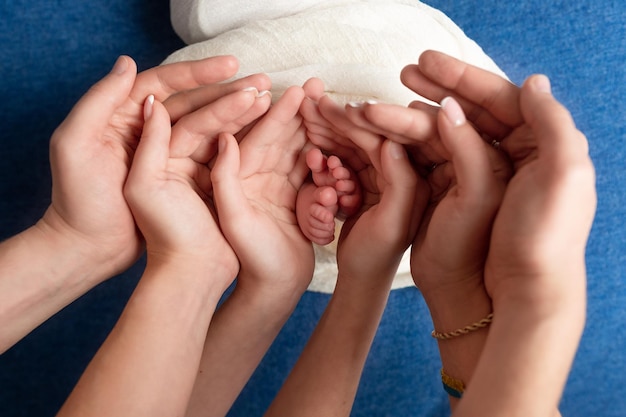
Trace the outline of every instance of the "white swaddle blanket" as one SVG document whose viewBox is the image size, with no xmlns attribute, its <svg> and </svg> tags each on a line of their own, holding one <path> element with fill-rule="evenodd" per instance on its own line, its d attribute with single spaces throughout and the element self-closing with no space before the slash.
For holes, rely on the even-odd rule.
<svg viewBox="0 0 626 417">
<path fill-rule="evenodd" d="M 466 36 L 463 31 L 441 12 L 415 0 L 281 0 L 277 1 L 227 0 L 171 0 L 172 22 L 177 33 L 190 45 L 170 55 L 164 63 L 198 59 L 218 55 L 234 55 L 240 60 L 240 67 L 237 78 L 261 72 L 269 75 L 272 81 L 272 92 L 274 101 L 291 85 L 301 85 L 310 77 L 318 77 L 324 81 L 328 95 L 340 103 L 373 99 L 380 101 L 405 105 L 414 100 L 423 99 L 402 85 L 399 78 L 400 70 L 408 64 L 415 63 L 422 52 L 429 49 L 438 50 L 504 76 L 502 72 L 477 44 Z M 335 255 L 336 247 L 332 245 L 316 248 L 316 268 L 309 291 L 333 292 L 337 271 Z M 393 288 L 399 288 L 413 285 L 409 267 L 409 254 L 407 250 L 394 281 Z"/>
</svg>

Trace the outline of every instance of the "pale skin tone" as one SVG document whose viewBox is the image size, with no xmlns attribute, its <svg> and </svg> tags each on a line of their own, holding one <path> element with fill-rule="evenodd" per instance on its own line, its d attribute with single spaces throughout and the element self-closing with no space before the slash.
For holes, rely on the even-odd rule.
<svg viewBox="0 0 626 417">
<path fill-rule="evenodd" d="M 191 415 L 224 415 L 260 360 L 310 281 L 313 267 L 312 246 L 302 234 L 295 220 L 295 196 L 308 171 L 301 153 L 306 139 L 297 113 L 303 96 L 302 89 L 292 88 L 245 134 L 241 144 L 241 156 L 235 138 L 225 132 L 220 139 L 220 152 L 212 171 L 204 161 L 208 153 L 198 148 L 186 147 L 187 156 L 174 151 L 169 135 L 169 118 L 157 101 L 152 112 L 146 103 L 146 127 L 126 187 L 126 197 L 147 243 L 149 263 L 146 272 L 117 325 L 69 398 L 60 415 L 80 415 L 84 409 L 97 408 L 102 415 L 116 415 L 131 409 L 133 415 L 179 415 L 185 410 Z M 245 89 L 215 102 L 214 114 L 226 103 L 252 99 L 270 104 L 270 96 Z M 237 288 L 211 321 L 211 317 L 219 298 L 239 269 Z M 248 236 L 249 226 L 273 241 L 273 246 L 257 245 Z M 222 213 L 221 226 L 237 249 L 235 253 L 222 235 L 212 213 L 214 205 Z M 264 252 L 280 248 L 294 261 L 291 265 Z M 188 288 L 173 292 L 174 279 L 182 279 L 190 283 Z M 188 306 L 182 315 L 172 311 L 172 306 Z M 173 389 L 171 385 L 154 386 L 164 380 L 177 381 Z M 151 382 L 143 385 L 137 380 L 152 374 Z M 247 226 L 241 219 L 250 219 Z"/>
<path fill-rule="evenodd" d="M 332 155 L 326 157 L 318 147 L 307 150 L 306 157 L 307 165 L 311 171 L 312 182 L 305 182 L 298 192 L 296 211 L 300 226 L 305 236 L 315 244 L 324 245 L 331 243 L 335 238 L 335 218 L 337 217 L 342 220 L 356 213 L 361 203 L 361 194 L 359 184 L 352 170 L 345 166 L 339 157 Z"/>
<path fill-rule="evenodd" d="M 214 153 L 214 140 L 205 141 L 203 145 L 196 145 L 202 137 L 216 138 L 218 131 L 236 132 L 265 112 L 269 104 L 255 100 L 254 95 L 243 101 L 222 98 L 231 93 L 253 85 L 259 90 L 270 88 L 267 76 L 257 75 L 231 83 L 215 84 L 234 75 L 238 65 L 234 57 L 220 57 L 159 67 L 137 74 L 135 63 L 128 57 L 121 57 L 110 74 L 91 88 L 53 135 L 50 146 L 53 186 L 51 204 L 41 220 L 32 227 L 0 244 L 0 328 L 0 353 L 7 349 L 56 312 L 101 282 L 131 266 L 143 251 L 143 242 L 122 191 L 143 124 L 143 101 L 150 92 L 165 103 L 174 123 L 172 134 L 172 152 L 178 155 L 187 151 L 182 147 L 192 143 L 197 153 L 206 157 Z M 209 120 L 211 127 L 197 131 L 198 119 Z M 220 106 L 206 107 L 217 100 L 223 100 Z"/>
<path fill-rule="evenodd" d="M 225 134 L 220 137 L 220 152 L 211 175 L 215 197 L 215 202 L 223 232 L 239 258 L 241 269 L 235 290 L 216 314 L 208 332 L 197 378 L 187 412 L 188 416 L 222 416 L 226 414 L 296 305 L 312 278 L 314 259 L 311 242 L 303 235 L 297 223 L 295 214 L 296 194 L 306 177 L 308 171 L 302 150 L 307 140 L 297 112 L 305 93 L 298 86 L 289 89 L 259 122 L 244 135 L 239 146 L 232 135 Z M 263 243 L 259 244 L 257 238 L 262 236 Z"/>
<path fill-rule="evenodd" d="M 336 294 L 299 362 L 268 414 L 291 409 L 304 413 L 328 406 L 328 415 L 348 415 L 362 369 L 401 254 L 414 239 L 420 254 L 437 222 L 437 213 L 469 203 L 468 225 L 460 224 L 460 234 L 480 229 L 493 218 L 491 202 L 477 209 L 462 190 L 477 188 L 501 201 L 489 238 L 489 249 L 483 257 L 483 287 L 466 294 L 467 301 L 457 309 L 458 295 L 475 276 L 429 278 L 430 274 L 414 274 L 415 281 L 425 293 L 436 329 L 447 330 L 467 324 L 467 317 L 490 303 L 496 317 L 489 331 L 457 339 L 457 347 L 440 348 L 445 369 L 473 376 L 462 401 L 455 405 L 455 415 L 554 415 L 584 324 L 585 279 L 584 250 L 595 209 L 594 174 L 585 137 L 577 130 L 567 110 L 552 98 L 546 77 L 531 77 L 521 90 L 502 79 L 434 52 L 423 55 L 419 67 L 410 67 L 402 74 L 405 83 L 431 99 L 455 94 L 459 100 L 447 100 L 439 113 L 416 103 L 404 111 L 384 105 L 369 105 L 346 111 L 353 126 L 348 134 L 330 102 L 319 104 L 338 131 L 345 135 L 328 149 L 352 166 L 365 190 L 362 211 L 346 224 L 338 252 L 340 272 Z M 272 265 L 257 263 L 255 252 L 240 241 L 244 229 L 223 219 L 224 239 L 210 211 L 212 193 L 216 204 L 241 210 L 257 222 L 280 223 L 277 243 L 286 242 L 300 255 L 311 249 L 295 222 L 295 189 L 290 200 L 294 206 L 263 207 L 261 195 L 252 190 L 267 190 L 267 183 L 261 180 L 246 188 L 247 172 L 263 172 L 268 163 L 280 180 L 269 183 L 294 188 L 307 173 L 296 145 L 293 149 L 283 142 L 261 162 L 254 160 L 270 145 L 260 133 L 247 154 L 244 138 L 239 159 L 234 138 L 225 134 L 219 141 L 223 159 L 209 175 L 206 163 L 215 155 L 216 141 L 189 143 L 205 133 L 189 124 L 182 137 L 168 131 L 170 120 L 157 98 L 154 106 L 140 106 L 140 115 L 155 124 L 145 129 L 145 150 L 137 149 L 137 173 L 131 175 L 126 192 L 130 207 L 147 242 L 149 266 L 112 335 L 98 353 L 60 415 L 83 415 L 82 408 L 119 415 L 131 409 L 133 415 L 181 415 L 194 389 L 193 385 L 216 299 L 238 271 L 237 256 L 254 279 L 243 279 L 240 294 L 265 293 L 283 286 L 265 281 L 262 270 L 272 271 Z M 446 163 L 436 168 L 448 188 L 442 199 L 421 200 L 416 189 L 441 185 L 438 180 L 421 181 L 409 165 L 405 154 L 395 142 L 418 146 L 429 162 Z M 226 103 L 250 103 L 240 120 L 232 121 L 233 129 L 265 105 L 252 92 L 225 94 L 208 114 L 218 115 Z M 497 189 L 508 164 L 498 166 L 499 154 L 483 143 L 463 112 L 483 136 L 501 140 L 501 149 L 512 162 L 513 176 L 503 193 Z M 89 108 L 87 99 L 54 135 L 71 138 L 72 126 L 80 131 L 80 108 Z M 13 255 L 20 255 L 21 243 L 45 242 L 25 235 L 4 244 Z M 294 264 L 289 276 L 303 277 L 290 289 L 303 287 L 309 267 Z M 182 109 L 199 110 L 193 92 L 178 103 Z M 179 217 L 173 193 L 185 201 L 186 215 Z M 272 121 L 289 125 L 289 111 L 272 116 Z M 413 270 L 429 271 L 429 262 L 417 259 Z M 466 164 L 457 154 L 459 149 L 478 159 Z M 348 312 L 371 311 L 352 322 Z M 63 201 L 63 187 L 57 187 L 52 200 Z M 176 391 L 159 385 L 162 380 L 175 381 Z M 225 195 L 221 203 L 219 188 L 242 191 Z M 464 256 L 458 256 L 459 265 L 476 266 Z M 392 126 L 385 125 L 389 111 L 397 118 Z M 346 360 L 327 360 L 329 350 Z M 194 226 L 180 227 L 184 219 L 193 220 Z M 92 95 L 94 107 L 107 109 Z M 286 166 L 279 162 L 285 154 L 291 155 Z M 293 93 L 294 108 L 303 94 Z M 437 201 L 431 217 L 426 206 Z M 360 151 L 341 153 L 355 144 Z M 473 174 L 488 182 L 474 184 Z M 245 359 L 245 373 L 255 360 Z M 300 137 L 297 127 L 289 138 Z M 188 306 L 183 312 L 170 306 Z M 143 372 L 126 372 L 135 367 Z"/>
<path fill-rule="evenodd" d="M 236 255 L 224 237 L 211 210 L 211 201 L 207 197 L 210 190 L 210 173 L 207 167 L 187 157 L 172 157 L 171 146 L 170 119 L 165 107 L 151 96 L 146 102 L 144 109 L 146 124 L 124 189 L 124 193 L 137 224 L 146 241 L 147 255 L 146 269 L 118 322 L 89 365 L 57 416 L 118 416 L 122 415 L 147 416 L 163 416 L 182 415 L 186 409 L 200 360 L 207 329 L 220 297 L 238 273 L 239 265 Z M 250 92 L 233 93 L 237 100 L 245 100 Z"/>
</svg>

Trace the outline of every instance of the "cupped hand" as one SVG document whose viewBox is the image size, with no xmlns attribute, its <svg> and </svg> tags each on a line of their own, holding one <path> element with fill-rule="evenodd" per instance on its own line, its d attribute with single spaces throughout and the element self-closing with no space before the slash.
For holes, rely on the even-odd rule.
<svg viewBox="0 0 626 417">
<path fill-rule="evenodd" d="M 529 79 L 522 89 L 497 75 L 463 62 L 439 52 L 429 51 L 422 54 L 418 65 L 407 66 L 402 73 L 402 82 L 417 93 L 433 101 L 439 101 L 448 96 L 454 96 L 461 105 L 468 118 L 487 142 L 496 141 L 501 149 L 510 158 L 515 173 L 507 190 L 495 224 L 486 273 L 489 292 L 498 299 L 493 280 L 503 276 L 544 276 L 545 269 L 554 268 L 557 258 L 577 271 L 584 271 L 582 257 L 590 223 L 595 209 L 595 195 L 593 166 L 588 155 L 588 145 L 584 135 L 577 130 L 568 112 L 549 95 L 549 82 L 542 77 Z M 578 176 L 580 183 L 576 199 L 572 178 Z M 580 273 L 572 272 L 573 276 L 578 276 L 578 283 L 585 281 Z M 572 204 L 569 210 L 559 205 L 568 201 Z M 565 243 L 561 236 L 567 236 L 572 244 Z M 560 210 L 564 213 L 569 212 L 572 216 L 559 216 Z M 569 250 L 569 258 L 563 254 Z M 570 221 L 574 227 L 567 227 Z M 568 268 L 557 268 L 562 271 Z"/>
<path fill-rule="evenodd" d="M 456 121 L 450 121 L 445 112 L 437 110 L 434 114 L 436 125 L 432 127 L 433 108 L 423 103 L 408 108 L 380 103 L 364 103 L 347 106 L 347 118 L 362 129 L 390 138 L 408 148 L 414 163 L 428 185 L 424 192 L 428 202 L 419 219 L 419 228 L 412 246 L 411 267 L 415 283 L 426 296 L 448 291 L 459 285 L 482 289 L 483 270 L 493 218 L 501 200 L 511 169 L 508 159 L 500 152 L 487 144 L 475 131 L 454 99 L 448 99 L 448 107 L 456 113 Z"/>
<path fill-rule="evenodd" d="M 431 191 L 431 197 L 412 248 L 411 267 L 414 281 L 427 298 L 431 292 L 444 292 L 460 284 L 482 289 L 484 267 L 490 240 L 491 228 L 511 172 L 509 162 L 502 153 L 486 144 L 467 121 L 461 108 L 453 98 L 444 99 L 438 118 L 438 128 L 442 143 L 450 157 L 449 161 L 436 166 L 427 178 Z"/>
<path fill-rule="evenodd" d="M 238 261 L 234 252 L 222 234 L 217 222 L 209 195 L 211 191 L 210 172 L 207 166 L 193 161 L 190 157 L 180 158 L 172 158 L 170 152 L 171 128 L 169 115 L 163 105 L 151 96 L 146 100 L 145 111 L 146 122 L 124 190 L 125 195 L 136 222 L 146 241 L 148 262 L 156 261 L 167 262 L 172 260 L 186 264 L 204 266 L 217 276 L 229 277 L 230 281 L 223 283 L 223 290 L 233 280 L 238 270 Z M 219 267 L 225 274 L 215 273 Z"/>
<path fill-rule="evenodd" d="M 222 230 L 237 254 L 241 264 L 241 272 L 238 281 L 238 288 L 253 288 L 260 291 L 272 291 L 268 294 L 294 292 L 298 298 L 308 285 L 312 277 L 314 259 L 312 246 L 302 233 L 296 221 L 295 208 L 297 192 L 307 176 L 307 170 L 303 150 L 307 139 L 298 110 L 305 94 L 300 87 L 291 87 L 245 136 L 239 145 L 231 134 L 220 135 L 219 152 L 211 174 L 215 201 Z"/>
<path fill-rule="evenodd" d="M 524 122 L 503 144 L 514 163 L 515 172 L 507 188 L 502 205 L 495 222 L 486 269 L 486 286 L 494 300 L 494 305 L 509 303 L 513 300 L 538 307 L 559 308 L 563 299 L 574 299 L 584 311 L 585 277 L 585 250 L 596 207 L 595 176 L 586 138 L 576 127 L 569 112 L 551 95 L 549 80 L 544 76 L 535 76 L 528 79 L 521 90 L 520 107 Z"/>
<path fill-rule="evenodd" d="M 363 194 L 363 203 L 359 212 L 347 218 L 342 228 L 337 255 L 340 274 L 354 277 L 365 276 L 393 276 L 403 254 L 413 239 L 428 197 L 424 184 L 411 165 L 408 155 L 402 146 L 379 135 L 352 123 L 347 117 L 345 111 L 327 97 L 315 95 L 316 88 L 302 107 L 301 111 L 305 119 L 309 138 L 316 146 L 340 157 L 356 172 Z M 319 80 L 312 80 L 305 86 L 311 92 L 311 84 L 318 86 Z"/>
<path fill-rule="evenodd" d="M 148 94 L 154 94 L 159 101 L 168 100 L 168 105 L 174 109 L 176 124 L 173 131 L 189 129 L 184 117 L 187 112 L 201 111 L 204 105 L 213 101 L 230 88 L 240 88 L 241 84 L 216 90 L 202 98 L 198 88 L 222 81 L 232 76 L 237 71 L 237 61 L 232 57 L 217 57 L 199 61 L 179 63 L 150 69 L 137 75 L 135 63 L 128 57 L 120 57 L 112 72 L 91 88 L 54 133 L 51 140 L 51 162 L 53 183 L 52 202 L 40 224 L 75 241 L 76 246 L 99 273 L 100 279 L 105 279 L 124 270 L 134 262 L 142 251 L 142 240 L 136 229 L 134 220 L 123 195 L 123 188 L 143 126 L 143 103 Z M 243 118 L 244 112 L 234 115 L 233 120 Z M 193 91 L 191 99 L 183 91 Z M 251 100 L 249 104 L 254 107 L 255 101 Z"/>
</svg>

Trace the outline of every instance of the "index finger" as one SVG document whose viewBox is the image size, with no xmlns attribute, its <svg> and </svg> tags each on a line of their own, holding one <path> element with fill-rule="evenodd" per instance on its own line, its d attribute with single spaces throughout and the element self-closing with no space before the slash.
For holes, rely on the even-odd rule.
<svg viewBox="0 0 626 417">
<path fill-rule="evenodd" d="M 509 128 L 522 124 L 523 120 L 519 106 L 519 99 L 520 89 L 509 81 L 497 74 L 466 63 L 443 53 L 434 51 L 426 51 L 420 56 L 419 65 L 409 65 L 403 70 L 401 77 L 404 84 L 420 94 L 438 103 L 448 95 L 453 96 L 458 99 L 469 119 L 482 129 L 489 126 L 493 129 L 499 128 L 495 121 Z"/>
<path fill-rule="evenodd" d="M 223 81 L 235 75 L 239 65 L 237 59 L 232 56 L 217 56 L 195 61 L 187 61 L 163 65 L 141 72 L 138 76 L 130 97 L 137 102 L 142 102 L 148 94 L 152 94 L 160 101 L 164 101 L 171 95 L 177 92 L 193 89 L 198 87 Z"/>
</svg>

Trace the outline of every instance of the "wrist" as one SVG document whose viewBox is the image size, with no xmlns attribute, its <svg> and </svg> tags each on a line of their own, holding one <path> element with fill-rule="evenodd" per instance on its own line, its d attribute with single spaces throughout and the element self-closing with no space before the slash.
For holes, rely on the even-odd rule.
<svg viewBox="0 0 626 417">
<path fill-rule="evenodd" d="M 586 276 L 584 260 L 578 263 L 574 262 L 563 264 L 560 268 L 544 269 L 527 274 L 520 273 L 505 275 L 501 274 L 497 278 L 487 269 L 486 274 L 486 280 L 498 283 L 489 289 L 493 298 L 494 310 L 499 314 L 509 311 L 513 313 L 523 311 L 525 316 L 531 317 L 535 320 L 549 319 L 551 317 L 560 315 L 564 310 L 569 314 L 575 314 L 584 313 L 586 304 Z"/>
<path fill-rule="evenodd" d="M 295 277 L 289 280 L 277 280 L 277 282 L 248 274 L 245 270 L 242 269 L 237 279 L 237 283 L 233 294 L 245 300 L 246 303 L 270 314 L 275 315 L 290 315 L 293 310 L 306 290 L 310 279 Z"/>
<path fill-rule="evenodd" d="M 57 283 L 60 287 L 82 286 L 87 290 L 101 283 L 114 275 L 114 272 L 108 273 L 109 268 L 104 265 L 107 261 L 100 250 L 92 245 L 88 240 L 81 238 L 75 234 L 67 232 L 55 226 L 43 218 L 23 233 L 24 238 L 34 247 L 40 248 L 40 252 L 32 252 L 38 254 L 42 253 L 53 254 L 57 265 L 63 266 L 55 271 L 59 272 Z"/>
<path fill-rule="evenodd" d="M 51 206 L 40 220 L 31 228 L 38 237 L 62 256 L 73 256 L 72 265 L 77 272 L 81 281 L 86 281 L 94 286 L 122 272 L 133 264 L 139 257 L 143 249 L 142 244 L 136 232 L 130 237 L 126 236 L 115 239 L 99 236 L 95 239 L 70 227 Z"/>
<path fill-rule="evenodd" d="M 181 253 L 170 253 L 156 252 L 148 250 L 147 257 L 146 270 L 159 271 L 160 275 L 166 275 L 180 281 L 188 284 L 189 288 L 206 289 L 212 291 L 219 292 L 221 296 L 233 282 L 237 274 L 237 264 L 227 261 L 227 257 L 207 256 L 208 251 L 203 254 Z"/>
<path fill-rule="evenodd" d="M 427 292 L 422 293 L 429 310 L 436 329 L 440 331 L 444 331 L 456 329 L 486 317 L 489 313 L 493 312 L 492 301 L 487 292 L 481 276 L 444 286 Z"/>
<path fill-rule="evenodd" d="M 0 289 L 0 305 L 4 306 L 0 314 L 0 322 L 4 332 L 0 338 L 0 353 L 57 312 L 93 288 L 107 277 L 95 272 L 93 266 L 85 260 L 81 246 L 65 236 L 52 231 L 40 222 L 17 235 L 3 242 L 0 254 Z"/>
<path fill-rule="evenodd" d="M 436 289 L 423 295 L 430 311 L 434 330 L 441 333 L 452 332 L 485 319 L 492 311 L 492 302 L 486 290 L 481 277 L 477 277 Z M 467 386 L 478 363 L 490 330 L 490 325 L 461 335 L 444 340 L 437 340 L 439 350 L 443 368 L 447 374 L 461 381 Z M 451 403 L 453 407 L 458 400 L 451 398 Z"/>
</svg>

